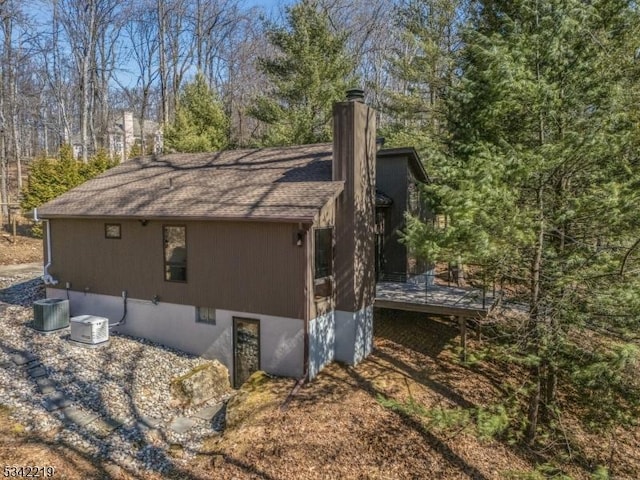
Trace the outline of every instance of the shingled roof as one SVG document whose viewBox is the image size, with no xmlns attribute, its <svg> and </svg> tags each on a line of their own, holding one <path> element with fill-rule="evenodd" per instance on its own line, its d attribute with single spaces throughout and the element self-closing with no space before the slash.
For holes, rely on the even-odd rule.
<svg viewBox="0 0 640 480">
<path fill-rule="evenodd" d="M 155 157 L 143 157 L 126 162 L 79 186 L 40 207 L 37 214 L 44 218 L 67 217 L 81 218 L 86 217 L 220 219 L 239 219 L 310 222 L 324 205 L 343 190 L 343 182 L 332 182 L 332 144 L 317 144 L 283 148 L 241 150 L 196 154 L 173 154 Z"/>
</svg>

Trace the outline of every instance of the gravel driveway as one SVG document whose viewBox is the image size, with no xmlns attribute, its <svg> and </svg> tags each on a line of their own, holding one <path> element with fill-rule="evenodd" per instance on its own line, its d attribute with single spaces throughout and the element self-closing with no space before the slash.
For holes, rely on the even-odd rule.
<svg viewBox="0 0 640 480">
<path fill-rule="evenodd" d="M 112 336 L 107 346 L 91 349 L 72 346 L 66 339 L 68 330 L 45 336 L 27 326 L 32 318 L 32 302 L 44 296 L 43 284 L 30 273 L 21 273 L 5 276 L 0 273 L 0 403 L 11 408 L 14 419 L 25 427 L 26 431 L 49 436 L 59 443 L 138 472 L 150 471 L 163 472 L 173 466 L 187 462 L 198 450 L 203 439 L 221 432 L 224 415 L 224 397 L 190 410 L 184 410 L 173 404 L 169 388 L 171 379 L 183 375 L 206 360 L 142 340 L 119 335 Z"/>
</svg>

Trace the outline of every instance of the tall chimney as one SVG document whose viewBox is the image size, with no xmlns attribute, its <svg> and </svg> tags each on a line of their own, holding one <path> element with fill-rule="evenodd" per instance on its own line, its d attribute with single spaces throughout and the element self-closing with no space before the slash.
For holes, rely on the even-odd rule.
<svg viewBox="0 0 640 480">
<path fill-rule="evenodd" d="M 375 293 L 374 250 L 375 245 L 374 234 L 376 131 L 375 111 L 363 103 L 364 93 L 360 88 L 347 91 L 347 101 L 336 103 L 333 108 L 333 165 L 332 177 L 334 181 L 344 181 L 344 190 L 337 200 L 336 213 L 336 244 L 335 263 L 336 297 L 335 318 L 336 324 L 335 359 L 352 364 L 357 363 L 370 353 L 372 348 L 373 304 Z"/>
</svg>

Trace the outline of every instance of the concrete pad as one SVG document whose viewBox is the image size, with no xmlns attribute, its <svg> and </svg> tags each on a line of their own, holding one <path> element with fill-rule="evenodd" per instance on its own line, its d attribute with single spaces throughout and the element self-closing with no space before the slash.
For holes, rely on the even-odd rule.
<svg viewBox="0 0 640 480">
<path fill-rule="evenodd" d="M 52 330 L 44 330 L 38 329 L 35 325 L 34 321 L 30 321 L 25 325 L 30 328 L 36 332 L 44 336 L 59 334 L 64 331 L 70 329 L 70 327 L 68 326 Z"/>
<path fill-rule="evenodd" d="M 12 354 L 10 357 L 11 361 L 13 361 L 16 365 L 21 366 L 26 364 L 32 361 L 37 360 L 38 356 L 31 354 L 18 353 L 16 354 Z"/>
<path fill-rule="evenodd" d="M 99 418 L 91 423 L 90 427 L 96 431 L 96 435 L 100 437 L 105 437 L 118 428 L 124 424 L 124 422 L 117 419 L 109 418 Z"/>
<path fill-rule="evenodd" d="M 52 411 L 59 410 L 67 407 L 71 405 L 71 401 L 60 392 L 56 392 L 51 395 L 44 398 L 42 403 L 46 410 L 51 412 Z"/>
<path fill-rule="evenodd" d="M 63 409 L 62 412 L 64 416 L 64 421 L 68 423 L 73 423 L 81 427 L 83 427 L 89 424 L 95 420 L 99 418 L 99 415 L 91 412 L 86 412 L 77 407 L 71 406 Z"/>
<path fill-rule="evenodd" d="M 83 348 L 88 349 L 95 349 L 102 348 L 106 347 L 110 345 L 110 340 L 107 340 L 99 343 L 93 344 L 91 344 L 77 341 L 69 339 L 67 340 L 69 344 L 75 347 Z"/>
<path fill-rule="evenodd" d="M 178 417 L 173 420 L 173 422 L 167 427 L 176 433 L 180 434 L 185 433 L 193 427 L 196 423 L 196 421 L 190 418 L 184 417 Z"/>
<path fill-rule="evenodd" d="M 47 375 L 46 371 L 43 367 L 39 366 L 28 371 L 28 375 L 32 378 L 37 378 L 44 377 Z"/>
<path fill-rule="evenodd" d="M 194 414 L 194 417 L 207 421 L 211 420 L 221 411 L 224 406 L 224 403 L 219 403 L 212 406 L 203 408 Z"/>
<path fill-rule="evenodd" d="M 55 382 L 54 382 L 48 378 L 44 377 L 41 377 L 36 380 L 37 387 L 38 385 L 39 391 L 43 394 L 49 394 L 55 392 Z"/>
<path fill-rule="evenodd" d="M 139 420 L 135 422 L 137 428 L 141 430 L 145 430 L 154 429 L 162 422 L 162 419 L 146 416 L 142 415 Z"/>
</svg>

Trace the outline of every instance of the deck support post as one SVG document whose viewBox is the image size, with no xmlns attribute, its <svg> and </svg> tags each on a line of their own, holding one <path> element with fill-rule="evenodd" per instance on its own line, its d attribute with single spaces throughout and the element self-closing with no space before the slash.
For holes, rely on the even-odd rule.
<svg viewBox="0 0 640 480">
<path fill-rule="evenodd" d="M 459 316 L 458 320 L 460 331 L 461 353 L 461 361 L 466 362 L 467 358 L 467 344 L 466 325 L 466 321 L 465 317 Z"/>
</svg>

